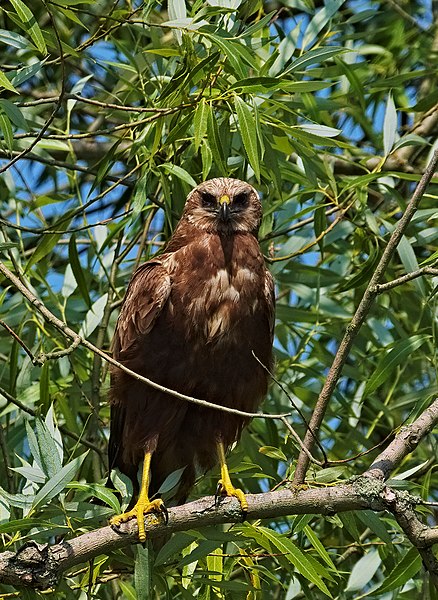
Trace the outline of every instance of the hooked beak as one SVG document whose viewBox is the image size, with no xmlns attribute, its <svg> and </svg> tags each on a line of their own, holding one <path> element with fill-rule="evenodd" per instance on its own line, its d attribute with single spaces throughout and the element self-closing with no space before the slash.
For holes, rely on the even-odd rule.
<svg viewBox="0 0 438 600">
<path fill-rule="evenodd" d="M 230 219 L 230 210 L 229 206 L 231 201 L 229 196 L 228 195 L 224 195 L 220 197 L 219 202 L 220 207 L 219 210 L 219 215 L 220 219 L 224 222 L 228 222 Z"/>
</svg>

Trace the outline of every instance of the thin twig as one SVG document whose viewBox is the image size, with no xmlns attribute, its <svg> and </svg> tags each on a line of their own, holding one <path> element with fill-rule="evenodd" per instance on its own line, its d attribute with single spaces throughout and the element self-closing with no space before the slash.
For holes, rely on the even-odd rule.
<svg viewBox="0 0 438 600">
<path fill-rule="evenodd" d="M 38 362 L 35 356 L 27 346 L 25 343 L 1 318 L 0 321 L 0 326 L 2 326 L 17 342 L 24 350 L 29 357 L 32 363 L 33 364 L 37 366 Z"/>
<path fill-rule="evenodd" d="M 135 379 L 144 383 L 162 392 L 183 400 L 211 409 L 250 418 L 280 419 L 291 415 L 291 413 L 278 414 L 254 413 L 244 411 L 216 404 L 186 395 L 161 385 L 135 372 L 113 358 L 87 340 L 81 337 L 64 322 L 57 317 L 22 283 L 19 278 L 15 275 L 0 261 L 0 271 L 6 278 L 10 280 L 22 295 L 42 314 L 46 321 L 52 324 L 66 336 L 77 341 L 81 345 L 98 355 L 109 363 L 130 375 Z"/>
</svg>

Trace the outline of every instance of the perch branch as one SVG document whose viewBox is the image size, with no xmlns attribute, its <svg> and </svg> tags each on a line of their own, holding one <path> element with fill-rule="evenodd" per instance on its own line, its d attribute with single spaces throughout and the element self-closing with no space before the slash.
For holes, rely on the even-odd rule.
<svg viewBox="0 0 438 600">
<path fill-rule="evenodd" d="M 431 547 L 438 542 L 438 529 L 424 525 L 418 518 L 414 510 L 418 500 L 406 492 L 392 489 L 382 481 L 381 470 L 376 464 L 385 461 L 386 476 L 400 463 L 432 429 L 438 422 L 438 398 L 410 425 L 404 429 L 405 435 L 399 435 L 376 460 L 364 475 L 344 484 L 316 489 L 298 489 L 294 486 L 276 491 L 247 495 L 248 510 L 246 515 L 248 519 L 266 519 L 299 514 L 314 514 L 329 515 L 354 510 L 388 511 L 392 513 L 406 536 L 419 551 L 434 583 L 438 586 L 438 564 Z M 33 542 L 27 543 L 16 552 L 7 551 L 0 554 L 0 582 L 18 587 L 27 587 L 47 589 L 55 585 L 65 570 L 98 556 L 138 542 L 137 519 L 132 519 L 115 530 L 108 526 L 53 545 L 40 545 Z M 169 508 L 169 520 L 167 525 L 153 514 L 146 517 L 146 530 L 149 538 L 169 533 L 220 524 L 240 522 L 244 516 L 239 501 L 234 498 L 223 498 L 217 507 L 215 497 L 206 497 L 181 506 Z"/>
<path fill-rule="evenodd" d="M 399 520 L 400 526 L 409 529 L 409 539 L 421 551 L 430 553 L 430 546 L 438 541 L 438 533 L 433 529 L 422 525 L 414 513 L 406 524 L 401 511 L 406 511 L 406 501 L 402 501 L 399 493 L 378 482 L 364 483 L 364 478 L 359 478 L 353 483 L 320 489 L 295 490 L 284 489 L 273 492 L 246 495 L 248 502 L 247 518 L 251 520 L 275 518 L 289 515 L 312 514 L 330 515 L 351 510 L 372 510 L 376 511 L 391 510 Z M 15 553 L 8 551 L 0 554 L 0 583 L 46 589 L 55 585 L 65 570 L 98 556 L 138 542 L 137 521 L 133 519 L 121 526 L 118 532 L 107 526 L 51 546 L 27 543 Z M 169 508 L 169 520 L 167 525 L 153 515 L 146 518 L 146 530 L 149 538 L 180 531 L 227 523 L 238 523 L 243 519 L 239 502 L 233 498 L 224 498 L 219 507 L 215 507 L 215 498 L 211 496 L 181 506 Z"/>
</svg>

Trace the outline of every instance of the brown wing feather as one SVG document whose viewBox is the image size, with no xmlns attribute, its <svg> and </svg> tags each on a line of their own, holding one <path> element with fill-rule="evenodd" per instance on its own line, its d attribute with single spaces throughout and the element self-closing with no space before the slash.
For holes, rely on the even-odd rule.
<svg viewBox="0 0 438 600">
<path fill-rule="evenodd" d="M 171 289 L 171 279 L 161 261 L 156 260 L 145 263 L 138 268 L 131 279 L 118 320 L 113 341 L 113 356 L 122 363 L 138 350 L 138 346 L 151 329 L 169 297 Z M 113 397 L 111 404 L 111 431 L 108 450 L 109 464 L 110 470 L 118 465 L 136 484 L 137 465 L 122 464 L 121 451 L 127 413 L 126 403 L 118 397 Z M 112 373 L 112 384 L 114 383 L 115 375 L 113 368 Z"/>
<path fill-rule="evenodd" d="M 154 260 L 145 263 L 139 267 L 131 279 L 118 320 L 114 340 L 113 354 L 115 358 L 123 360 L 124 354 L 129 351 L 145 336 L 149 333 L 168 298 L 171 290 L 171 279 L 167 271 L 163 266 L 161 261 Z"/>
</svg>

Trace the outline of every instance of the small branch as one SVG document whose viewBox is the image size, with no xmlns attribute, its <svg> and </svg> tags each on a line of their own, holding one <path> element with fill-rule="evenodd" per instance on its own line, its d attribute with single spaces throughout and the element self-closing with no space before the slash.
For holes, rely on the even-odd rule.
<svg viewBox="0 0 438 600">
<path fill-rule="evenodd" d="M 131 376 L 135 379 L 163 392 L 183 400 L 211 409 L 245 417 L 256 418 L 279 419 L 289 416 L 292 413 L 287 413 L 275 415 L 263 413 L 253 413 L 239 410 L 224 406 L 219 405 L 186 395 L 161 385 L 141 375 L 130 369 L 110 356 L 102 350 L 80 336 L 65 323 L 48 310 L 42 301 L 37 298 L 1 261 L 0 263 L 0 271 L 6 278 L 10 280 L 22 295 L 29 300 L 32 305 L 42 314 L 45 320 L 52 324 L 66 336 L 70 338 L 99 356 L 109 363 L 117 367 Z"/>
<path fill-rule="evenodd" d="M 374 461 L 364 475 L 370 477 L 383 481 L 386 481 L 394 470 L 398 467 L 405 456 L 414 450 L 418 445 L 422 438 L 426 436 L 438 423 L 438 397 L 414 422 L 407 426 L 402 427 L 400 431 L 396 437 L 388 446 Z"/>
<path fill-rule="evenodd" d="M 46 353 L 41 353 L 35 357 L 35 362 L 33 364 L 42 365 L 48 360 L 56 360 L 64 356 L 71 354 L 80 344 L 80 339 L 75 339 L 67 348 L 59 350 Z"/>
<path fill-rule="evenodd" d="M 372 291 L 376 294 L 380 294 L 419 277 L 426 275 L 438 276 L 438 269 L 431 266 L 428 266 L 406 274 L 392 281 L 385 283 L 381 284 L 377 284 Z"/>
<path fill-rule="evenodd" d="M 316 403 L 315 408 L 309 423 L 309 429 L 306 433 L 304 443 L 310 452 L 314 444 L 314 435 L 317 435 L 325 415 L 326 409 L 337 384 L 353 343 L 370 310 L 376 296 L 375 287 L 379 285 L 403 235 L 417 209 L 438 164 L 438 150 L 435 151 L 404 213 L 397 223 L 379 262 L 373 274 L 356 311 L 345 333 L 337 351 L 323 387 Z M 301 450 L 298 460 L 294 480 L 295 484 L 300 484 L 304 481 L 309 463 L 308 455 Z"/>
<path fill-rule="evenodd" d="M 25 155 L 16 151 L 10 153 L 0 150 L 0 158 L 9 158 L 11 155 L 16 158 L 33 161 L 55 167 L 80 172 L 95 178 L 97 175 L 97 171 L 83 166 L 49 158 L 47 158 L 30 153 Z M 106 175 L 104 179 L 118 183 L 127 187 L 133 187 L 135 181 L 126 182 L 124 179 L 109 175 Z"/>
</svg>

